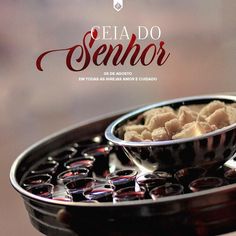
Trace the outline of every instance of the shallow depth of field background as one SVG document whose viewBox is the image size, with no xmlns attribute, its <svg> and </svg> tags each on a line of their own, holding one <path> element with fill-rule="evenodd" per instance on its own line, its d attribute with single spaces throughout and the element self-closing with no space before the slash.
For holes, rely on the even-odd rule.
<svg viewBox="0 0 236 236">
<path fill-rule="evenodd" d="M 67 126 L 108 113 L 135 107 L 145 104 L 154 103 L 162 100 L 185 96 L 211 93 L 232 92 L 236 90 L 235 70 L 236 60 L 236 2 L 232 0 L 225 1 L 221 0 L 196 1 L 184 0 L 179 1 L 167 0 L 124 0 L 124 9 L 118 13 L 112 9 L 112 0 L 73 0 L 69 1 L 57 0 L 0 0 L 0 7 L 0 143 L 1 152 L 0 163 L 1 202 L 0 207 L 0 235 L 19 236 L 27 235 L 34 236 L 41 235 L 31 226 L 21 198 L 11 187 L 9 181 L 9 169 L 14 160 L 25 148 L 44 137 Z M 35 67 L 35 60 L 40 53 L 49 49 L 69 47 L 81 42 L 83 34 L 89 30 L 94 25 L 108 25 L 127 26 L 131 33 L 140 25 L 150 26 L 159 25 L 162 31 L 162 38 L 166 43 L 166 50 L 172 54 L 164 66 L 160 67 L 156 66 L 145 67 L 137 66 L 132 68 L 128 65 L 116 68 L 91 66 L 85 71 L 78 73 L 69 71 L 65 66 L 65 55 L 59 54 L 50 56 L 44 63 L 45 72 L 38 72 Z M 156 76 L 159 80 L 155 82 L 81 82 L 76 79 L 80 76 L 102 76 L 104 71 L 130 71 L 137 76 Z"/>
</svg>

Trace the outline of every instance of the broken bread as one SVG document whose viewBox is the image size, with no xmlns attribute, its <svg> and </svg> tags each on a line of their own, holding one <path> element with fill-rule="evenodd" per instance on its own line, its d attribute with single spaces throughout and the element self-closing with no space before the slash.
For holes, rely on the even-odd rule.
<svg viewBox="0 0 236 236">
<path fill-rule="evenodd" d="M 191 105 L 184 105 L 175 110 L 171 107 L 167 106 L 151 109 L 139 115 L 136 119 L 131 122 L 129 122 L 123 127 L 124 135 L 124 140 L 137 142 L 146 141 L 161 141 L 185 138 L 189 138 L 199 136 L 230 125 L 236 123 L 236 103 L 229 104 L 216 100 L 215 100 L 207 104 Z"/>
</svg>

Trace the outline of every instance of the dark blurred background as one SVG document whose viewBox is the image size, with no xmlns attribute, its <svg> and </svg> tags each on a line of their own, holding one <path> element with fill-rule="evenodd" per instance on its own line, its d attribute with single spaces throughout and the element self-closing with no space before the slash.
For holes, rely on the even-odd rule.
<svg viewBox="0 0 236 236">
<path fill-rule="evenodd" d="M 232 0 L 225 1 L 221 0 L 179 0 L 124 0 L 124 8 L 118 13 L 112 9 L 112 0 L 72 0 L 68 1 L 58 0 L 0 0 L 0 127 L 1 131 L 0 136 L 1 157 L 0 162 L 1 197 L 0 206 L 0 235 L 20 236 L 27 235 L 35 236 L 40 235 L 31 225 L 19 194 L 14 191 L 9 182 L 9 174 L 10 166 L 18 155 L 26 148 L 40 139 L 67 126 L 104 114 L 135 107 L 177 97 L 211 93 L 234 92 L 236 85 L 235 77 L 236 51 L 236 1 Z M 83 35 L 94 25 L 114 25 L 121 26 L 126 25 L 131 32 L 139 25 L 153 26 L 158 24 L 162 31 L 162 38 L 166 43 L 165 47 L 171 54 L 166 64 L 161 67 L 154 66 L 146 67 L 137 66 L 132 68 L 128 65 L 122 67 L 98 67 L 92 66 L 82 72 L 70 72 L 65 66 L 65 56 L 61 54 L 53 54 L 44 64 L 45 72 L 38 72 L 35 67 L 35 61 L 39 54 L 49 49 L 70 47 L 81 42 Z M 78 76 L 102 76 L 104 71 L 130 71 L 136 76 L 154 76 L 159 79 L 154 82 L 84 82 L 78 81 Z"/>
</svg>

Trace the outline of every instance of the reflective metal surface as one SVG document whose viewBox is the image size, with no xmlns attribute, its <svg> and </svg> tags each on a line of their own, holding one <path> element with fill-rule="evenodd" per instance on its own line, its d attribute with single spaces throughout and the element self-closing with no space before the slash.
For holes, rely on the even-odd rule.
<svg viewBox="0 0 236 236">
<path fill-rule="evenodd" d="M 197 137 L 163 141 L 129 142 L 122 139 L 124 137 L 119 137 L 118 132 L 119 127 L 134 119 L 139 115 L 151 109 L 165 106 L 169 106 L 176 109 L 183 105 L 207 104 L 215 99 L 227 103 L 232 103 L 236 101 L 236 96 L 218 95 L 201 95 L 203 96 L 198 96 L 175 99 L 146 106 L 137 110 L 131 112 L 119 118 L 109 125 L 105 132 L 105 135 L 107 139 L 115 144 L 123 147 L 129 158 L 133 160 L 138 167 L 153 171 L 156 169 L 178 169 L 190 166 L 198 165 L 211 166 L 224 163 L 233 155 L 236 149 L 236 124 L 231 125 Z"/>
<path fill-rule="evenodd" d="M 34 145 L 19 156 L 12 166 L 10 175 L 12 184 L 16 190 L 20 193 L 24 200 L 32 224 L 41 232 L 47 235 L 67 236 L 78 235 L 150 235 L 210 235 L 228 232 L 236 230 L 236 185 L 234 184 L 200 192 L 171 197 L 163 198 L 157 201 L 148 200 L 125 202 L 115 204 L 111 203 L 84 203 L 62 202 L 54 200 L 46 199 L 33 195 L 23 189 L 19 184 L 26 170 L 42 155 L 81 138 L 88 137 L 103 133 L 106 127 L 120 115 L 116 115 L 109 117 L 100 119 L 73 127 L 51 136 Z"/>
</svg>

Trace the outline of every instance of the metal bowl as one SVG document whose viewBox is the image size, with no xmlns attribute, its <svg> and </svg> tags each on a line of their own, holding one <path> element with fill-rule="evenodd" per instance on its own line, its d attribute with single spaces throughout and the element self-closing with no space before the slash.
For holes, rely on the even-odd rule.
<svg viewBox="0 0 236 236">
<path fill-rule="evenodd" d="M 133 120 L 142 113 L 151 109 L 165 106 L 169 106 L 176 109 L 183 105 L 207 104 L 215 99 L 227 103 L 232 103 L 236 102 L 236 96 L 220 95 L 204 95 L 202 96 L 188 97 L 171 100 L 150 105 L 144 107 L 131 112 L 119 118 L 110 124 L 106 130 L 105 135 L 107 139 L 116 145 L 122 146 L 128 157 L 141 169 L 146 169 L 149 171 L 153 171 L 157 169 L 162 170 L 175 170 L 190 166 L 203 166 L 206 168 L 214 167 L 223 163 L 229 159 L 234 153 L 236 149 L 236 123 L 226 127 L 197 137 L 163 141 L 155 141 L 131 142 L 123 140 L 119 137 L 117 129 L 128 122 Z"/>
<path fill-rule="evenodd" d="M 16 159 L 11 168 L 10 177 L 12 185 L 21 195 L 23 199 L 31 221 L 35 228 L 46 235 L 53 236 L 99 235 L 110 236 L 116 236 L 120 235 L 125 236 L 143 236 L 166 235 L 164 236 L 193 235 L 206 236 L 229 232 L 236 230 L 236 184 L 226 186 L 200 192 L 187 194 L 176 196 L 163 198 L 157 201 L 149 200 L 122 202 L 116 204 L 110 203 L 63 202 L 44 198 L 31 194 L 21 186 L 21 182 L 28 170 L 46 154 L 69 144 L 75 143 L 79 140 L 102 134 L 107 126 L 113 121 L 123 114 L 118 114 L 77 125 L 73 127 L 66 129 L 59 133 L 52 135 L 37 143 L 25 151 Z M 232 158 L 231 165 L 236 164 Z"/>
</svg>

